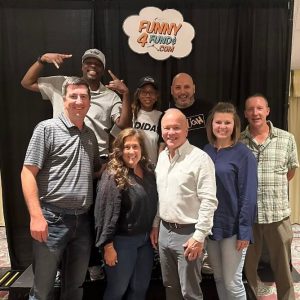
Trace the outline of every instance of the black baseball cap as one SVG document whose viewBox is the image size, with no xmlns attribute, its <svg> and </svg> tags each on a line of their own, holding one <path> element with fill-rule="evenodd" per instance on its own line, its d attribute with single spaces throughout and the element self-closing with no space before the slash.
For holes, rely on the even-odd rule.
<svg viewBox="0 0 300 300">
<path fill-rule="evenodd" d="M 156 81 L 152 78 L 154 77 L 149 76 L 145 76 L 140 79 L 138 84 L 138 88 L 142 88 L 145 85 L 150 84 L 157 90 L 158 90 L 158 86 Z"/>
</svg>

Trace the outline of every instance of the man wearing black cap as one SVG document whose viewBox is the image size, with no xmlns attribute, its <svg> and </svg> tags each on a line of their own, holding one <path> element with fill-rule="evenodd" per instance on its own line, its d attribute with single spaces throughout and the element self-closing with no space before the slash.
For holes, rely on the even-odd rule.
<svg viewBox="0 0 300 300">
<path fill-rule="evenodd" d="M 83 78 L 88 82 L 91 92 L 91 106 L 85 120 L 86 125 L 92 129 L 96 135 L 99 148 L 100 156 L 105 157 L 108 155 L 109 133 L 114 123 L 121 129 L 125 128 L 131 125 L 132 116 L 128 89 L 124 83 L 120 80 L 109 70 L 108 71 L 112 79 L 107 86 L 103 85 L 100 80 L 104 72 L 106 63 L 105 56 L 99 49 L 89 49 L 84 54 L 82 58 L 82 70 Z M 63 111 L 63 103 L 61 87 L 67 76 L 62 76 L 40 77 L 39 76 L 45 64 L 53 64 L 58 68 L 67 59 L 71 58 L 72 54 L 47 53 L 40 56 L 34 64 L 28 70 L 21 82 L 22 86 L 25 88 L 42 94 L 43 99 L 51 101 L 53 108 L 53 116 L 56 116 Z M 113 90 L 122 95 L 122 102 L 117 94 Z"/>
</svg>

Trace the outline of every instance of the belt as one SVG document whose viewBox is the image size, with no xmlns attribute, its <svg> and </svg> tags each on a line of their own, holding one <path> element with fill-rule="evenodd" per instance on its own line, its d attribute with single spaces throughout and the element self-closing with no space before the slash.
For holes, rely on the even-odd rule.
<svg viewBox="0 0 300 300">
<path fill-rule="evenodd" d="M 194 224 L 196 223 L 188 224 L 184 224 L 172 223 L 162 220 L 163 225 L 168 228 L 171 229 L 180 229 L 192 226 L 196 225 Z"/>
<path fill-rule="evenodd" d="M 89 212 L 87 211 L 89 210 L 81 208 L 75 209 L 63 208 L 52 205 L 46 204 L 42 204 L 42 208 L 43 208 L 52 212 L 62 214 L 71 215 L 78 216 L 76 215 L 81 215 Z"/>
</svg>

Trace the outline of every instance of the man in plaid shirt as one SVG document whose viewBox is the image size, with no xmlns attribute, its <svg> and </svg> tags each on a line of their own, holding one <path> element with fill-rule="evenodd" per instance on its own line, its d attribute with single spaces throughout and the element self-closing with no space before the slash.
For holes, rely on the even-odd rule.
<svg viewBox="0 0 300 300">
<path fill-rule="evenodd" d="M 272 269 L 274 274 L 277 291 L 278 299 L 285 300 L 291 300 L 295 299 L 293 284 L 290 267 L 291 257 L 291 246 L 293 235 L 289 217 L 290 211 L 288 193 L 288 182 L 292 179 L 299 164 L 297 156 L 297 149 L 293 134 L 275 127 L 267 118 L 270 112 L 267 99 L 262 94 L 255 94 L 247 99 L 245 103 L 245 116 L 249 123 L 246 129 L 241 135 L 241 139 L 252 151 L 256 157 L 258 162 L 258 174 L 257 217 L 253 228 L 254 240 L 254 244 L 250 245 L 247 252 L 245 263 L 245 272 L 250 287 L 257 297 L 257 268 L 261 255 L 263 244 L 265 244 L 268 250 Z"/>
</svg>

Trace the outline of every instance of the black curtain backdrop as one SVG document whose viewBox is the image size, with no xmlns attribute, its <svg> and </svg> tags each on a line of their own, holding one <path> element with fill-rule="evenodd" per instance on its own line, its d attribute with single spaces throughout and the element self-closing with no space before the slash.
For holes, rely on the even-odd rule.
<svg viewBox="0 0 300 300">
<path fill-rule="evenodd" d="M 46 66 L 43 75 L 81 75 L 81 56 L 86 49 L 93 47 L 100 48 L 106 55 L 108 68 L 124 80 L 133 92 L 140 77 L 151 74 L 159 81 L 161 92 L 161 109 L 169 107 L 171 79 L 177 72 L 187 72 L 193 76 L 196 86 L 196 96 L 214 102 L 222 100 L 230 101 L 236 105 L 242 118 L 245 97 L 260 91 L 267 96 L 271 109 L 270 118 L 275 125 L 282 128 L 286 128 L 292 20 L 292 1 L 284 0 L 162 0 L 130 0 L 60 1 L 0 0 L 0 129 L 0 139 L 1 151 L 0 155 L 4 209 L 11 262 L 14 269 L 26 268 L 31 262 L 31 240 L 29 232 L 29 220 L 21 189 L 20 174 L 26 149 L 34 127 L 40 121 L 52 116 L 51 102 L 41 100 L 41 95 L 23 89 L 20 84 L 23 75 L 39 55 L 49 52 L 73 53 L 73 57 L 58 70 L 52 65 Z M 162 61 L 156 61 L 147 54 L 140 55 L 133 52 L 128 45 L 128 38 L 122 30 L 123 21 L 130 15 L 137 15 L 141 9 L 148 6 L 154 6 L 161 9 L 174 8 L 181 12 L 185 21 L 191 24 L 195 30 L 193 49 L 189 56 L 181 59 L 172 58 Z M 106 73 L 102 82 L 108 82 L 109 77 Z"/>
</svg>

